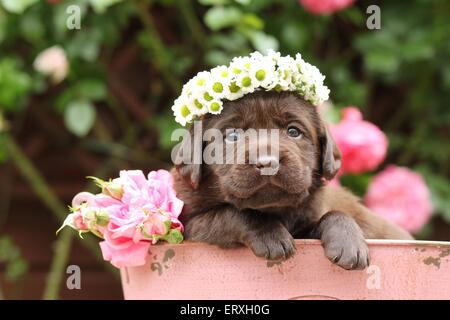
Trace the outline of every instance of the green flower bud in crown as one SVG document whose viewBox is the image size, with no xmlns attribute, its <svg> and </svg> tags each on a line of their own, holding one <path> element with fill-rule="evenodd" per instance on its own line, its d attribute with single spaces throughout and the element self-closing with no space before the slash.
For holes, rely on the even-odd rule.
<svg viewBox="0 0 450 320">
<path fill-rule="evenodd" d="M 223 108 L 224 101 L 233 101 L 257 90 L 295 92 L 313 105 L 317 106 L 328 99 L 330 90 L 324 84 L 325 76 L 321 74 L 318 68 L 304 61 L 299 53 L 294 58 L 290 56 L 284 56 L 270 49 L 267 55 L 263 55 L 259 52 L 255 52 L 246 57 L 235 57 L 228 66 L 219 66 L 207 71 L 200 72 L 183 86 L 181 95 L 176 99 L 172 108 L 176 121 L 183 126 L 207 113 L 220 114 Z"/>
</svg>

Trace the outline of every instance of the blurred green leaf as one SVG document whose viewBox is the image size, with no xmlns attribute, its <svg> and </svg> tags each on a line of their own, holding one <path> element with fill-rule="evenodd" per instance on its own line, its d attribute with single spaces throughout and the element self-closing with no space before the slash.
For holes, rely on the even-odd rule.
<svg viewBox="0 0 450 320">
<path fill-rule="evenodd" d="M 230 32 L 225 35 L 221 34 L 215 34 L 209 37 L 209 42 L 213 47 L 218 47 L 224 51 L 232 52 L 236 53 L 243 49 L 248 51 L 248 44 L 247 40 L 241 33 L 234 31 Z"/>
<path fill-rule="evenodd" d="M 81 98 L 84 98 L 88 100 L 96 101 L 105 99 L 107 94 L 107 89 L 104 83 L 97 79 L 84 79 L 79 82 L 75 87 L 76 95 Z"/>
<path fill-rule="evenodd" d="M 426 182 L 431 194 L 432 204 L 433 202 L 434 211 L 442 216 L 443 219 L 450 223 L 450 185 L 448 180 L 438 175 L 424 165 L 419 165 L 414 169 L 421 173 Z"/>
<path fill-rule="evenodd" d="M 45 27 L 43 22 L 34 10 L 30 10 L 25 13 L 21 16 L 19 27 L 20 31 L 24 38 L 30 42 L 35 44 L 37 47 L 41 44 L 45 35 Z"/>
<path fill-rule="evenodd" d="M 375 51 L 368 52 L 364 59 L 367 70 L 371 72 L 378 73 L 382 73 L 389 74 L 396 73 L 399 67 L 400 63 L 398 56 L 388 51 L 379 50 Z"/>
<path fill-rule="evenodd" d="M 81 100 L 77 101 L 74 101 L 69 104 L 65 110 L 64 115 L 64 119 L 66 127 L 73 133 L 78 136 L 82 137 L 88 134 L 92 127 L 95 121 L 96 115 L 96 111 L 94 106 L 89 102 L 85 100 Z"/>
<path fill-rule="evenodd" d="M 240 4 L 246 6 L 251 4 L 252 0 L 234 0 L 235 2 Z"/>
<path fill-rule="evenodd" d="M 444 65 L 441 71 L 442 73 L 443 82 L 444 86 L 448 89 L 450 89 L 450 64 L 448 65 Z"/>
<path fill-rule="evenodd" d="M 15 259 L 8 263 L 6 270 L 5 276 L 6 280 L 10 281 L 11 282 L 15 282 L 19 280 L 27 271 L 28 269 L 28 265 L 26 261 L 22 259 Z"/>
<path fill-rule="evenodd" d="M 19 62 L 15 59 L 9 58 L 0 60 L 0 109 L 7 111 L 17 111 L 22 107 L 28 96 L 32 87 L 32 82 L 31 78 L 27 73 L 23 72 L 19 66 Z"/>
<path fill-rule="evenodd" d="M 333 90 L 333 101 L 339 106 L 345 106 L 354 105 L 362 107 L 367 104 L 367 86 L 356 79 L 354 77 L 350 71 L 344 66 L 335 66 L 329 75 L 331 80 L 335 85 L 335 90 Z"/>
<path fill-rule="evenodd" d="M 205 5 L 222 5 L 229 4 L 230 2 L 230 0 L 198 0 L 200 4 Z"/>
<path fill-rule="evenodd" d="M 285 25 L 283 25 L 281 32 L 281 39 L 286 46 L 291 49 L 295 50 L 302 47 L 305 43 L 307 39 L 306 31 L 302 27 L 302 25 L 297 23 L 293 21 L 287 21 Z"/>
<path fill-rule="evenodd" d="M 206 53 L 205 60 L 205 62 L 210 66 L 223 65 L 227 64 L 231 60 L 231 56 L 225 52 L 221 50 L 211 50 Z"/>
<path fill-rule="evenodd" d="M 182 127 L 174 121 L 166 121 L 172 117 L 172 114 L 169 107 L 166 112 L 152 119 L 150 123 L 153 127 L 157 128 L 159 133 L 159 145 L 164 149 L 168 150 L 175 145 L 178 141 L 172 141 L 171 139 L 173 131 Z"/>
<path fill-rule="evenodd" d="M 1 129 L 0 131 L 0 164 L 5 162 L 7 158 L 7 154 L 6 145 L 4 139 L 4 133 L 1 132 Z"/>
<path fill-rule="evenodd" d="M 264 27 L 264 22 L 261 18 L 256 15 L 251 13 L 248 13 L 243 15 L 240 23 L 243 26 L 259 30 L 262 30 Z"/>
<path fill-rule="evenodd" d="M 204 17 L 205 24 L 212 30 L 215 31 L 228 27 L 234 26 L 239 22 L 242 16 L 242 12 L 238 8 L 234 7 L 224 7 L 220 6 L 218 7 L 211 7 L 206 13 Z"/>
<path fill-rule="evenodd" d="M 373 174 L 367 173 L 363 173 L 365 174 L 355 175 L 345 175 L 340 178 L 340 181 L 343 186 L 348 188 L 354 192 L 354 193 L 360 197 L 363 197 L 366 193 L 369 184 L 373 177 Z"/>
<path fill-rule="evenodd" d="M 7 19 L 7 14 L 1 10 L 0 11 L 0 45 L 4 40 L 6 36 L 6 29 L 8 18 Z"/>
<path fill-rule="evenodd" d="M 8 281 L 13 282 L 18 280 L 25 275 L 28 269 L 28 264 L 22 257 L 19 248 L 15 246 L 11 239 L 7 236 L 2 236 L 0 239 L 0 263 L 6 263 L 6 268 L 5 277 Z"/>
<path fill-rule="evenodd" d="M 250 31 L 249 34 L 250 40 L 252 44 L 256 50 L 262 53 L 265 53 L 270 49 L 277 51 L 279 47 L 279 43 L 277 39 L 273 36 L 263 33 L 265 32 L 257 31 Z"/>
<path fill-rule="evenodd" d="M 68 56 L 72 58 L 76 57 L 84 60 L 88 62 L 94 62 L 98 57 L 100 50 L 100 45 L 102 37 L 100 30 L 96 29 L 84 30 L 82 32 L 76 32 L 72 38 L 71 36 L 71 41 L 67 44 L 66 48 Z"/>
<path fill-rule="evenodd" d="M 40 0 L 0 0 L 4 8 L 10 12 L 19 14 L 24 12 L 27 8 L 34 4 L 38 2 Z"/>
<path fill-rule="evenodd" d="M 365 26 L 367 16 L 356 6 L 354 7 L 350 7 L 345 10 L 340 11 L 339 14 L 342 18 L 343 17 L 355 25 L 360 26 Z"/>
<path fill-rule="evenodd" d="M 109 7 L 123 0 L 89 0 L 92 6 L 97 13 L 104 13 L 108 7 Z"/>
<path fill-rule="evenodd" d="M 55 105 L 58 111 L 63 112 L 68 106 L 71 102 L 75 100 L 92 101 L 98 101 L 105 100 L 107 96 L 107 89 L 105 84 L 101 80 L 92 78 L 93 79 L 82 79 L 77 83 L 73 85 L 66 88 L 57 98 L 55 102 Z"/>
</svg>

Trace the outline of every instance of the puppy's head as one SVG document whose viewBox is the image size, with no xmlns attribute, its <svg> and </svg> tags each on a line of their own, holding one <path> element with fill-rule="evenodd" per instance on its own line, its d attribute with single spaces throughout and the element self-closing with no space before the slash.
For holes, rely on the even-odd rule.
<svg viewBox="0 0 450 320">
<path fill-rule="evenodd" d="M 206 115 L 202 120 L 202 133 L 211 132 L 202 144 L 203 157 L 212 156 L 215 161 L 190 164 L 178 164 L 177 169 L 193 188 L 200 189 L 204 186 L 215 191 L 218 201 L 230 203 L 241 209 L 263 209 L 267 210 L 298 206 L 316 188 L 322 184 L 322 179 L 332 179 L 340 168 L 340 154 L 325 125 L 320 118 L 316 108 L 292 93 L 257 92 L 235 101 L 226 103 L 220 115 Z M 191 130 L 191 135 L 196 130 Z M 209 183 L 202 181 L 207 179 Z"/>
</svg>

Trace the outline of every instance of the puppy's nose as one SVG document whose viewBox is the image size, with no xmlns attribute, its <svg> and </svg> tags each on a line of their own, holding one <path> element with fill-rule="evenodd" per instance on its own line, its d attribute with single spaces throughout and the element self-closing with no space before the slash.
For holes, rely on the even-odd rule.
<svg viewBox="0 0 450 320">
<path fill-rule="evenodd" d="M 277 169 L 279 165 L 279 161 L 278 157 L 271 155 L 264 155 L 258 157 L 256 163 L 255 162 L 255 167 L 259 170 L 271 168 L 269 169 Z"/>
</svg>

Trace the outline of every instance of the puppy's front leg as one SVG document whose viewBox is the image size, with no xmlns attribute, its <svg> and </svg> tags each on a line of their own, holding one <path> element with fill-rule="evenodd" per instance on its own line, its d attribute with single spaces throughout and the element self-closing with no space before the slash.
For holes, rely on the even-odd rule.
<svg viewBox="0 0 450 320">
<path fill-rule="evenodd" d="M 294 240 L 289 232 L 280 221 L 272 217 L 265 216 L 259 213 L 247 211 L 240 211 L 232 207 L 224 207 L 195 216 L 187 221 L 185 235 L 187 239 L 195 241 L 201 241 L 227 248 L 244 245 L 250 248 L 256 256 L 263 257 L 270 260 L 278 260 L 287 259 L 295 253 L 295 247 Z"/>
<path fill-rule="evenodd" d="M 319 221 L 314 231 L 314 235 L 321 240 L 323 246 L 325 251 L 325 255 L 334 263 L 345 269 L 363 269 L 369 265 L 369 252 L 362 231 L 353 218 L 339 211 L 331 211 L 324 215 Z"/>
</svg>

